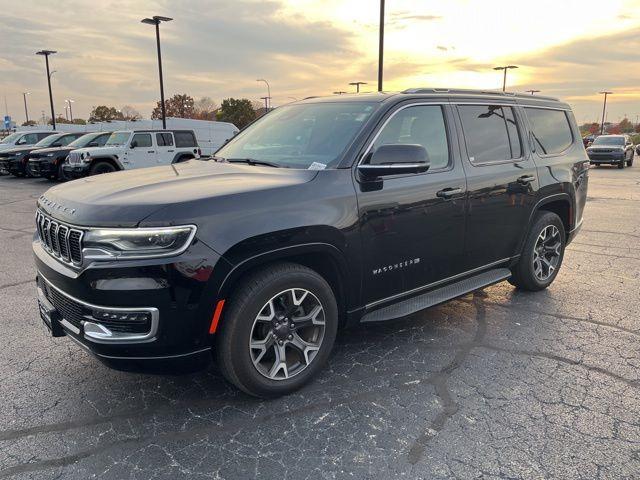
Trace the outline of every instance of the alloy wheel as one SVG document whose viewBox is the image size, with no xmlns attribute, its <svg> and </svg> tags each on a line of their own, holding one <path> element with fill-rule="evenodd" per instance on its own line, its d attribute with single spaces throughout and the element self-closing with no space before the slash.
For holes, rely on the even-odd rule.
<svg viewBox="0 0 640 480">
<path fill-rule="evenodd" d="M 314 294 L 304 288 L 292 288 L 276 294 L 263 306 L 254 321 L 249 342 L 249 347 L 252 363 L 260 374 L 272 380 L 285 380 L 297 375 L 309 367 L 320 350 L 325 332 L 325 313 L 322 304 Z"/>
<path fill-rule="evenodd" d="M 557 268 L 561 257 L 561 248 L 562 244 L 559 229 L 554 225 L 547 225 L 541 232 L 538 237 L 534 248 L 533 259 L 533 265 L 534 273 L 537 279 L 542 282 L 546 281 L 553 275 Z"/>
</svg>

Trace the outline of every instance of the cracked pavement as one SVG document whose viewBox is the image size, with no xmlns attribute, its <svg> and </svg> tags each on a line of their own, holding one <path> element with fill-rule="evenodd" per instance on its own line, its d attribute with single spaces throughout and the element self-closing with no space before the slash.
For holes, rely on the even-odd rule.
<svg viewBox="0 0 640 480">
<path fill-rule="evenodd" d="M 172 364 L 110 369 L 67 339 L 51 339 L 42 332 L 35 302 L 34 271 L 30 249 L 35 199 L 52 184 L 43 180 L 0 177 L 0 305 L 3 343 L 0 353 L 0 479 L 96 479 L 377 478 L 537 478 L 587 479 L 638 478 L 640 474 L 640 246 L 640 165 L 625 169 L 601 168 L 591 170 L 589 196 L 583 230 L 568 248 L 559 277 L 547 291 L 536 293 L 517 292 L 506 282 L 396 321 L 340 332 L 331 360 L 316 381 L 289 397 L 267 401 L 250 398 L 226 384 L 212 365 Z"/>
</svg>

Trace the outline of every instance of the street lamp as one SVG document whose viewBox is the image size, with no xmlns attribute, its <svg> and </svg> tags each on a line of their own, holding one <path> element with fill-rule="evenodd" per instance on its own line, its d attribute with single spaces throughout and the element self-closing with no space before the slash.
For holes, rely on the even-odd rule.
<svg viewBox="0 0 640 480">
<path fill-rule="evenodd" d="M 73 116 L 71 103 L 74 103 L 74 100 L 70 99 L 66 99 L 65 101 L 68 105 L 70 118 L 70 121 L 73 122 Z"/>
<path fill-rule="evenodd" d="M 368 83 L 366 82 L 359 81 L 355 82 L 350 82 L 349 85 L 354 86 L 356 86 L 356 93 L 359 93 L 360 91 L 360 85 L 365 85 Z"/>
<path fill-rule="evenodd" d="M 380 93 L 383 89 L 383 64 L 384 42 L 384 27 L 385 5 L 385 0 L 380 0 L 380 11 L 379 34 L 379 54 L 378 77 L 378 90 Z"/>
<path fill-rule="evenodd" d="M 27 106 L 27 98 L 26 100 L 27 95 L 30 95 L 30 92 L 24 92 L 22 93 L 23 95 L 24 105 L 25 111 L 26 123 L 29 123 L 28 109 Z"/>
<path fill-rule="evenodd" d="M 536 93 L 542 92 L 540 90 L 532 89 L 531 90 L 527 90 L 526 92 L 531 93 L 532 96 Z"/>
<path fill-rule="evenodd" d="M 505 66 L 501 66 L 495 67 L 492 69 L 497 70 L 502 70 L 504 71 L 503 80 L 503 92 L 507 91 L 506 90 L 506 78 L 507 70 L 510 69 L 517 69 L 518 67 L 514 65 L 507 65 Z"/>
<path fill-rule="evenodd" d="M 52 129 L 55 130 L 56 128 L 54 106 L 52 93 L 51 82 L 51 76 L 53 72 L 50 73 L 49 66 L 49 56 L 58 52 L 50 50 L 42 50 L 37 52 L 36 51 L 36 55 L 41 55 L 45 57 L 46 69 L 47 74 L 48 88 L 50 101 L 50 105 L 52 121 Z"/>
<path fill-rule="evenodd" d="M 602 91 L 598 93 L 600 94 L 604 94 L 603 112 L 602 115 L 601 129 L 600 134 L 604 134 L 604 125 L 605 121 L 606 109 L 607 96 L 611 94 L 613 94 L 613 92 L 609 91 Z"/>
<path fill-rule="evenodd" d="M 265 99 L 265 107 L 268 112 L 270 108 L 271 93 L 270 95 L 270 86 L 267 80 L 262 78 L 260 78 L 255 80 L 258 82 L 263 82 L 266 84 L 267 88 L 267 97 L 261 97 L 261 99 Z"/>
<path fill-rule="evenodd" d="M 65 104 L 64 108 L 65 112 L 65 118 L 68 122 L 69 121 L 68 108 L 69 107 Z"/>
<path fill-rule="evenodd" d="M 166 109 L 164 97 L 164 90 L 163 79 L 162 64 L 160 42 L 159 26 L 161 22 L 167 22 L 173 20 L 172 18 L 160 16 L 154 16 L 150 18 L 145 18 L 140 22 L 155 26 L 156 34 L 157 50 L 159 74 L 161 105 L 162 119 L 163 129 L 166 129 Z"/>
</svg>

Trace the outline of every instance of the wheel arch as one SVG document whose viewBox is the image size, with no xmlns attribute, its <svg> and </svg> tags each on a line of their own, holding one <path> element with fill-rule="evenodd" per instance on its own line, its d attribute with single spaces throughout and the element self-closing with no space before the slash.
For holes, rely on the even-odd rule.
<svg viewBox="0 0 640 480">
<path fill-rule="evenodd" d="M 109 163 L 115 167 L 117 171 L 124 170 L 123 166 L 122 165 L 119 161 L 117 157 L 113 156 L 105 156 L 93 157 L 92 155 L 89 169 L 94 164 L 101 161 Z"/>
<path fill-rule="evenodd" d="M 187 160 L 196 158 L 194 154 L 190 152 L 180 152 L 176 154 L 175 153 L 174 157 L 171 162 L 172 164 L 177 163 L 178 163 L 183 160 L 181 159 Z"/>
<path fill-rule="evenodd" d="M 568 193 L 559 193 L 547 196 L 538 201 L 532 210 L 527 225 L 527 229 L 521 243 L 521 250 L 526 239 L 526 234 L 532 226 L 536 214 L 540 211 L 547 211 L 555 213 L 559 216 L 562 221 L 565 228 L 565 234 L 568 240 L 571 231 L 573 230 L 575 221 L 575 212 L 573 200 Z"/>
<path fill-rule="evenodd" d="M 340 325 L 344 325 L 348 306 L 354 301 L 349 298 L 349 271 L 346 259 L 341 251 L 331 243 L 315 242 L 288 246 L 259 253 L 247 258 L 236 264 L 227 272 L 218 290 L 217 299 L 225 299 L 231 295 L 234 289 L 242 279 L 259 269 L 265 268 L 273 264 L 284 262 L 296 263 L 307 267 L 321 275 L 327 282 L 332 289 L 337 302 L 340 319 Z"/>
</svg>

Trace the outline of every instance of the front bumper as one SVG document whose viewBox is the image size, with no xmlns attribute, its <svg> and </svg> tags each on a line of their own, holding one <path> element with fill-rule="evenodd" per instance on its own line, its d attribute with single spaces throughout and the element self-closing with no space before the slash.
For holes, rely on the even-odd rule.
<svg viewBox="0 0 640 480">
<path fill-rule="evenodd" d="M 15 175 L 20 174 L 24 174 L 26 170 L 25 165 L 26 162 L 22 162 L 22 158 L 5 157 L 0 159 L 0 170 L 8 172 Z"/>
<path fill-rule="evenodd" d="M 63 165 L 63 172 L 67 178 L 75 179 L 82 178 L 88 176 L 89 172 L 89 164 L 67 164 L 69 163 Z"/>
<path fill-rule="evenodd" d="M 56 314 L 52 321 L 67 336 L 97 356 L 112 359 L 156 359 L 177 357 L 198 353 L 211 348 L 212 340 L 209 329 L 217 294 L 217 281 L 212 273 L 219 265 L 223 271 L 226 262 L 201 242 L 196 241 L 185 253 L 173 259 L 161 259 L 93 264 L 83 270 L 77 271 L 55 259 L 44 250 L 35 237 L 33 247 L 36 266 L 38 295 L 54 307 Z"/>
<path fill-rule="evenodd" d="M 38 159 L 31 158 L 28 163 L 28 168 L 30 173 L 35 177 L 46 177 L 54 175 L 57 175 L 57 166 L 52 160 L 44 159 L 36 158 Z"/>
</svg>

